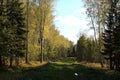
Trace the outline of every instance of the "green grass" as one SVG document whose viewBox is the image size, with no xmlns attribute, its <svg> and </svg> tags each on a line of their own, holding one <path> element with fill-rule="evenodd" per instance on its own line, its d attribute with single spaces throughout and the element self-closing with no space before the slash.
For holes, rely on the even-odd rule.
<svg viewBox="0 0 120 80">
<path fill-rule="evenodd" d="M 32 67 L 26 68 L 19 70 L 15 71 L 9 70 L 2 70 L 0 73 L 0 80 L 120 80 L 120 73 L 118 72 L 116 72 L 105 69 L 90 67 L 80 64 L 71 62 L 51 62 L 42 66 Z M 79 75 L 77 76 L 73 75 L 76 73 Z"/>
</svg>

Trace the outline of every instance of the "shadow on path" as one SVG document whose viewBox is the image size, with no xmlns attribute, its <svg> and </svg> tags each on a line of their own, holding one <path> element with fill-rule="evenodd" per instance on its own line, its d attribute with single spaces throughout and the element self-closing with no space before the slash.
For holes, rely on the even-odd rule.
<svg viewBox="0 0 120 80">
<path fill-rule="evenodd" d="M 120 80 L 120 73 L 116 72 L 111 72 L 108 70 L 99 69 L 95 69 L 90 67 L 88 67 L 78 64 L 71 63 L 65 64 L 51 63 L 49 63 L 43 66 L 34 67 L 34 68 L 32 67 L 24 69 L 20 70 L 22 71 L 16 72 L 11 72 L 7 73 L 6 71 L 6 77 L 3 78 L 5 79 L 0 79 L 1 80 Z"/>
</svg>

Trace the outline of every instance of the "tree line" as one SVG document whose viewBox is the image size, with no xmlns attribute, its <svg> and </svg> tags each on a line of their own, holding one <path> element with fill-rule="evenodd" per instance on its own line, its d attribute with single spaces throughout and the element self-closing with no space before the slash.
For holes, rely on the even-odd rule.
<svg viewBox="0 0 120 80">
<path fill-rule="evenodd" d="M 94 41 L 93 37 L 86 37 L 86 35 L 84 34 L 82 34 L 77 42 L 76 49 L 76 55 L 77 61 L 81 61 L 92 62 L 98 62 L 98 55 L 96 49 L 97 51 L 97 48 L 95 44 L 95 39 Z"/>
<path fill-rule="evenodd" d="M 33 60 L 38 60 L 41 62 L 43 62 L 45 60 L 57 60 L 67 55 L 68 48 L 73 45 L 73 43 L 59 33 L 59 32 L 54 24 L 54 19 L 53 10 L 54 12 L 53 6 L 54 0 L 0 0 L 0 66 L 8 65 L 11 67 L 14 65 L 19 65 L 20 61 L 24 61 L 27 63 L 28 63 Z"/>
<path fill-rule="evenodd" d="M 103 66 L 103 61 L 105 60 L 109 62 L 109 68 L 112 70 L 120 70 L 120 34 L 119 36 L 120 32 L 120 1 L 118 0 L 84 0 L 84 3 L 86 8 L 86 12 L 90 20 L 90 25 L 92 30 L 93 28 L 94 32 L 94 39 L 91 40 L 84 35 L 80 36 L 80 37 L 77 43 L 77 58 L 79 55 L 79 60 L 81 61 L 86 60 L 90 61 L 90 59 L 94 60 L 95 57 L 99 63 L 100 61 L 102 68 Z M 92 57 L 91 55 L 92 53 Z M 95 56 L 96 55 L 98 56 Z M 94 56 L 94 59 L 93 57 Z"/>
<path fill-rule="evenodd" d="M 76 45 L 73 46 L 73 43 L 66 38 L 60 34 L 54 23 L 54 18 L 55 16 L 53 14 L 54 10 L 54 6 L 53 5 L 55 1 L 53 0 L 0 0 L 0 66 L 8 65 L 11 67 L 14 65 L 18 66 L 21 60 L 27 63 L 28 63 L 33 60 L 37 60 L 41 62 L 46 61 L 55 61 L 60 59 L 71 55 L 75 57 L 77 61 L 97 62 L 101 63 L 102 68 L 103 66 L 104 59 L 108 61 L 109 67 L 111 69 L 120 70 L 120 30 L 120 25 L 119 21 L 120 15 L 120 1 L 118 0 L 84 0 L 85 5 L 86 9 L 86 12 L 90 20 L 90 25 L 92 30 L 93 28 L 94 32 L 94 38 L 92 37 L 86 37 L 86 34 L 82 34 L 79 38 Z"/>
</svg>

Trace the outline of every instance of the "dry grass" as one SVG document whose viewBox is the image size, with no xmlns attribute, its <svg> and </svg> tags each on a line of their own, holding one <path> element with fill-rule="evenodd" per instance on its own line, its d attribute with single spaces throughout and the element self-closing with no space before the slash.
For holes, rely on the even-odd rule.
<svg viewBox="0 0 120 80">
<path fill-rule="evenodd" d="M 79 63 L 85 66 L 90 67 L 101 68 L 101 65 L 98 63 L 89 63 L 85 62 L 81 62 Z"/>
<path fill-rule="evenodd" d="M 41 63 L 38 61 L 30 61 L 27 65 L 25 62 L 21 62 L 20 65 L 20 67 L 26 68 L 29 67 L 35 67 L 42 66 L 48 63 L 49 62 L 45 62 Z"/>
<path fill-rule="evenodd" d="M 100 68 L 101 69 L 101 64 L 100 63 L 96 63 L 84 62 L 78 62 L 80 63 L 76 62 L 78 64 L 79 64 L 89 67 L 96 68 Z M 108 65 L 106 64 L 104 64 L 104 67 L 102 69 L 108 69 Z"/>
</svg>

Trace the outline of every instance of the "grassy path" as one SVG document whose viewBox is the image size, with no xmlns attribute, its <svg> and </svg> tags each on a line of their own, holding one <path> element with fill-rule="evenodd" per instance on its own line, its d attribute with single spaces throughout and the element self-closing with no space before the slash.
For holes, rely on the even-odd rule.
<svg viewBox="0 0 120 80">
<path fill-rule="evenodd" d="M 34 67 L 25 68 L 16 72 L 12 71 L 0 72 L 0 80 L 120 80 L 120 73 L 107 70 L 102 70 L 104 69 L 90 67 L 80 64 L 74 63 L 52 62 L 47 64 L 46 64 L 42 66 L 38 66 Z"/>
</svg>

